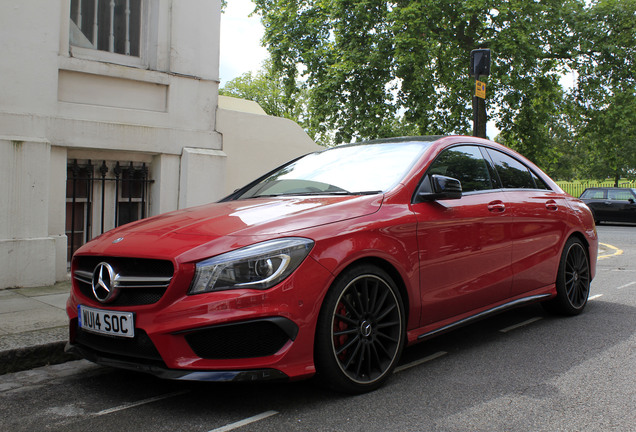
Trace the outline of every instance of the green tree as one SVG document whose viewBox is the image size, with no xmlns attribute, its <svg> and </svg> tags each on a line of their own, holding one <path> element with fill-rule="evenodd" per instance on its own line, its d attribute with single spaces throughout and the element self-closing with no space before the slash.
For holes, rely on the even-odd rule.
<svg viewBox="0 0 636 432">
<path fill-rule="evenodd" d="M 302 93 L 308 113 L 302 124 L 323 142 L 336 143 L 359 139 L 416 134 L 470 134 L 473 113 L 471 106 L 474 83 L 468 70 L 470 50 L 489 47 L 492 52 L 491 75 L 487 78 L 489 115 L 500 131 L 497 140 L 522 152 L 557 178 L 636 176 L 636 145 L 634 139 L 636 85 L 635 80 L 636 0 L 465 0 L 460 2 L 453 0 L 253 0 L 265 26 L 264 43 L 270 51 L 273 70 L 281 75 L 287 105 Z M 566 71 L 578 77 L 573 88 L 563 88 L 561 81 Z"/>
<path fill-rule="evenodd" d="M 578 137 L 585 147 L 586 155 L 583 174 L 600 179 L 609 177 L 614 179 L 616 186 L 621 177 L 636 178 L 636 0 L 601 0 L 594 3 L 579 16 L 576 25 L 580 50 L 575 66 L 578 73 L 577 87 L 574 93 L 578 119 Z"/>
<path fill-rule="evenodd" d="M 272 70 L 270 65 L 267 61 L 261 70 L 255 73 L 249 72 L 243 74 L 227 82 L 219 90 L 219 95 L 229 96 L 251 100 L 257 102 L 268 115 L 291 118 L 295 118 L 295 106 L 289 106 L 285 97 L 280 77 L 275 74 Z"/>
<path fill-rule="evenodd" d="M 268 115 L 287 118 L 293 120 L 303 127 L 310 137 L 320 144 L 329 141 L 320 132 L 312 127 L 307 114 L 308 110 L 308 91 L 299 83 L 294 83 L 295 89 L 293 97 L 289 97 L 285 91 L 285 81 L 281 75 L 273 69 L 270 61 L 265 61 L 261 69 L 255 73 L 248 72 L 227 82 L 219 90 L 220 95 L 235 97 L 254 101 L 258 103 Z"/>
<path fill-rule="evenodd" d="M 582 8 L 583 0 L 547 0 L 539 2 L 492 0 L 399 0 L 391 2 L 376 0 L 316 0 L 254 0 L 265 26 L 264 40 L 272 56 L 274 67 L 286 76 L 286 92 L 291 97 L 297 88 L 293 85 L 299 73 L 304 77 L 305 86 L 311 89 L 309 107 L 315 127 L 335 130 L 335 142 L 394 135 L 406 130 L 419 134 L 470 133 L 472 116 L 471 105 L 474 82 L 468 73 L 469 51 L 478 48 L 492 48 L 493 68 L 488 82 L 489 104 L 500 107 L 493 115 L 504 139 L 509 136 L 533 151 L 542 145 L 532 143 L 538 138 L 527 134 L 527 128 L 511 128 L 517 119 L 539 120 L 556 112 L 560 95 L 559 76 L 566 62 L 572 55 L 571 16 Z"/>
</svg>

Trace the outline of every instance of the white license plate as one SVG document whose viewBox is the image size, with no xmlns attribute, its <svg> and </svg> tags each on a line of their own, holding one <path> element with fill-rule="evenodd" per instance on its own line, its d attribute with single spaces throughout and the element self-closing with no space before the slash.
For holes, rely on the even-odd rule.
<svg viewBox="0 0 636 432">
<path fill-rule="evenodd" d="M 78 305 L 78 319 L 79 327 L 86 331 L 101 334 L 121 337 L 134 338 L 134 316 L 133 312 L 127 312 L 113 311 L 97 309 L 81 305 Z"/>
</svg>

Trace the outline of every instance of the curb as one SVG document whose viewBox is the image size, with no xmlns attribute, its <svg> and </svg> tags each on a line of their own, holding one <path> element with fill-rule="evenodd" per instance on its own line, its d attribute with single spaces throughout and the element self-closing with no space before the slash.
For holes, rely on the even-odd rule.
<svg viewBox="0 0 636 432">
<path fill-rule="evenodd" d="M 58 341 L 49 343 L 21 348 L 0 351 L 0 375 L 32 369 L 38 367 L 62 363 L 79 359 L 79 357 L 64 352 L 64 348 L 67 342 L 65 341 Z"/>
</svg>

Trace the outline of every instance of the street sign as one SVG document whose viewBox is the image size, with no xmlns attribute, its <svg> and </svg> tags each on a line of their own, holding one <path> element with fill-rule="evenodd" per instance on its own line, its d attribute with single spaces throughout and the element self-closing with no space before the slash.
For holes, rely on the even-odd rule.
<svg viewBox="0 0 636 432">
<path fill-rule="evenodd" d="M 485 83 L 478 80 L 476 80 L 475 94 L 478 98 L 485 99 L 486 97 L 486 85 Z"/>
</svg>

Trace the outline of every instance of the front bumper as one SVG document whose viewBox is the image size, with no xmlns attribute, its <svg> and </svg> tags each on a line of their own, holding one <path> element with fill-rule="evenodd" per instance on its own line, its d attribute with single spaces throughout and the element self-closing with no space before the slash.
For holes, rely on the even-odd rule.
<svg viewBox="0 0 636 432">
<path fill-rule="evenodd" d="M 222 382 L 234 382 L 257 381 L 282 381 L 290 379 L 287 375 L 280 371 L 275 369 L 263 369 L 234 371 L 230 370 L 218 371 L 173 370 L 159 364 L 135 362 L 98 353 L 86 347 L 69 343 L 65 346 L 65 352 L 78 355 L 92 362 L 106 366 L 146 373 L 154 375 L 164 379 L 195 381 Z"/>
<path fill-rule="evenodd" d="M 294 274 L 278 285 L 268 290 L 232 290 L 185 296 L 188 288 L 175 283 L 182 278 L 175 278 L 163 297 L 156 304 L 137 306 L 109 306 L 84 296 L 73 280 L 73 289 L 67 304 L 67 313 L 70 319 L 70 336 L 67 350 L 99 364 L 154 374 L 162 378 L 210 381 L 242 381 L 292 379 L 305 378 L 314 374 L 313 349 L 316 322 L 323 296 L 332 280 L 332 275 L 309 256 Z M 79 329 L 77 322 L 78 304 L 100 309 L 135 312 L 135 339 L 130 339 L 92 334 Z"/>
</svg>

